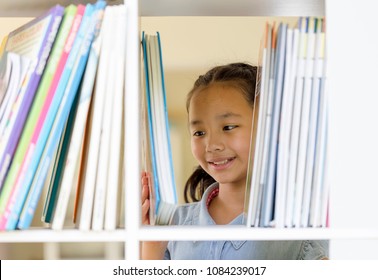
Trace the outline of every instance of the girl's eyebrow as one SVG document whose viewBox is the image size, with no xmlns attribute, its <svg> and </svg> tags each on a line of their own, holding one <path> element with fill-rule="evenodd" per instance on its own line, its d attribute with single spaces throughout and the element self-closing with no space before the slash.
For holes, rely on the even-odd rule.
<svg viewBox="0 0 378 280">
<path fill-rule="evenodd" d="M 198 125 L 203 123 L 203 121 L 199 120 L 194 120 L 190 121 L 190 126 L 193 126 Z"/>
<path fill-rule="evenodd" d="M 232 112 L 227 112 L 216 116 L 216 119 L 225 119 L 235 117 L 239 118 L 243 115 Z M 203 123 L 203 121 L 199 120 L 194 120 L 190 121 L 190 126 L 192 126 L 199 125 Z"/>
<path fill-rule="evenodd" d="M 218 119 L 225 119 L 233 117 L 243 117 L 241 116 L 243 115 L 232 112 L 228 112 L 221 114 L 215 117 Z"/>
</svg>

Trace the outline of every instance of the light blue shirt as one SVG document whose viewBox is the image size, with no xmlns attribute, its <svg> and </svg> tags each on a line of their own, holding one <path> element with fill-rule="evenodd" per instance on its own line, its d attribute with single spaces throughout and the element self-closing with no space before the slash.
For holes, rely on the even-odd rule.
<svg viewBox="0 0 378 280">
<path fill-rule="evenodd" d="M 262 260 L 309 259 L 320 259 L 328 257 L 328 241 L 322 240 L 312 241 L 308 240 L 290 241 L 253 241 L 234 240 L 230 241 L 169 241 L 165 255 L 165 259 L 182 260 L 247 260 L 255 259 Z M 206 205 L 206 201 L 209 195 L 214 188 L 219 186 L 216 182 L 206 190 L 200 202 L 187 204 L 178 207 L 170 224 L 177 225 L 199 225 L 203 226 L 216 225 L 209 213 Z M 243 224 L 244 214 L 241 214 L 228 224 L 231 225 L 239 225 Z"/>
</svg>

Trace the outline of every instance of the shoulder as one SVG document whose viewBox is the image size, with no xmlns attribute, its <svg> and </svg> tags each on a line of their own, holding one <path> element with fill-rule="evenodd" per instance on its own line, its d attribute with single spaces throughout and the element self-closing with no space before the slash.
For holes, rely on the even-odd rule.
<svg viewBox="0 0 378 280">
<path fill-rule="evenodd" d="M 211 218 L 208 212 L 206 203 L 210 193 L 216 188 L 218 188 L 218 183 L 214 183 L 208 187 L 202 197 L 201 201 L 179 205 L 176 209 L 173 217 L 171 223 L 173 225 L 208 225 L 214 223 Z"/>
<path fill-rule="evenodd" d="M 176 208 L 171 224 L 174 225 L 189 225 L 196 224 L 198 219 L 200 208 L 200 203 L 198 202 L 194 202 L 196 203 L 191 203 L 180 205 Z"/>
<path fill-rule="evenodd" d="M 307 260 L 316 260 L 325 259 L 329 257 L 329 241 L 327 240 L 304 240 L 301 247 L 300 254 L 299 253 L 298 259 Z"/>
</svg>

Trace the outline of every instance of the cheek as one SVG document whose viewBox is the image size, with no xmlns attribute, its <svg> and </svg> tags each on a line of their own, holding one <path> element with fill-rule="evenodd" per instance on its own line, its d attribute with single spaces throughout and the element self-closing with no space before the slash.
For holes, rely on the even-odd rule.
<svg viewBox="0 0 378 280">
<path fill-rule="evenodd" d="M 203 153 L 203 149 L 202 146 L 199 141 L 196 141 L 192 139 L 191 142 L 191 148 L 193 156 L 198 160 L 200 160 Z"/>
<path fill-rule="evenodd" d="M 244 157 L 248 158 L 249 154 L 250 146 L 250 135 L 249 133 L 245 133 L 243 136 L 239 137 L 237 141 L 235 141 L 235 143 L 237 146 L 239 151 L 242 155 Z"/>
</svg>

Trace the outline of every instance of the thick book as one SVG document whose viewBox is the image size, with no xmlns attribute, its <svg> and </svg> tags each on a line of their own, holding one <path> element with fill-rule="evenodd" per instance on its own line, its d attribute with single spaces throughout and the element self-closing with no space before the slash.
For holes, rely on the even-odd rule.
<svg viewBox="0 0 378 280">
<path fill-rule="evenodd" d="M 0 221 L 0 229 L 5 222 L 7 230 L 15 229 L 19 215 L 22 209 L 25 198 L 26 187 L 23 191 L 21 184 L 15 184 L 18 179 L 19 183 L 23 178 L 17 179 L 22 175 L 19 171 L 21 170 L 22 162 L 28 160 L 27 153 L 27 149 L 34 133 L 38 130 L 37 126 L 41 117 L 41 122 L 46 115 L 42 109 L 46 109 L 45 103 L 52 99 L 48 94 L 53 95 L 53 92 L 48 92 L 57 69 L 64 45 L 70 29 L 77 9 L 75 5 L 70 5 L 65 10 L 64 16 L 56 38 L 49 58 L 39 86 L 22 134 L 5 181 L 5 185 L 9 184 L 13 186 L 5 211 Z"/>
<path fill-rule="evenodd" d="M 28 228 L 30 224 L 46 177 L 46 173 L 50 165 L 52 157 L 59 142 L 64 126 L 65 125 L 84 71 L 90 44 L 86 40 L 88 33 L 93 12 L 93 5 L 87 4 L 84 16 L 79 30 L 67 61 L 53 100 L 48 112 L 35 148 L 32 163 L 29 167 L 28 173 L 24 180 L 24 184 L 30 188 L 18 225 L 19 228 Z M 53 116 L 49 118 L 50 113 Z M 65 75 L 66 70 L 69 72 Z M 56 100 L 58 104 L 54 103 Z"/>
<path fill-rule="evenodd" d="M 162 57 L 161 50 L 160 36 L 158 32 L 156 35 L 151 35 L 143 34 L 142 42 L 144 63 L 145 85 L 148 127 L 149 147 L 144 148 L 150 150 L 151 160 L 152 187 L 153 189 L 150 193 L 150 198 L 151 204 L 155 207 L 150 207 L 150 211 L 154 219 L 150 220 L 150 224 L 169 224 L 175 210 L 177 202 L 177 196 L 173 168 L 170 141 L 168 116 L 167 112 L 166 95 Z"/>
<path fill-rule="evenodd" d="M 6 176 L 20 137 L 31 106 L 36 92 L 54 41 L 59 28 L 64 10 L 61 6 L 57 5 L 41 16 L 36 18 L 30 22 L 10 33 L 8 39 L 5 49 L 7 51 L 12 51 L 31 58 L 35 64 L 33 65 L 25 92 L 24 98 L 22 99 L 17 116 L 16 116 L 13 128 L 9 134 L 9 140 L 6 144 L 0 160 L 0 185 L 2 185 Z M 2 194 L 0 198 L 0 214 L 4 212 L 11 191 L 11 187 L 2 189 Z M 32 39 L 34 43 L 30 45 Z"/>
</svg>

